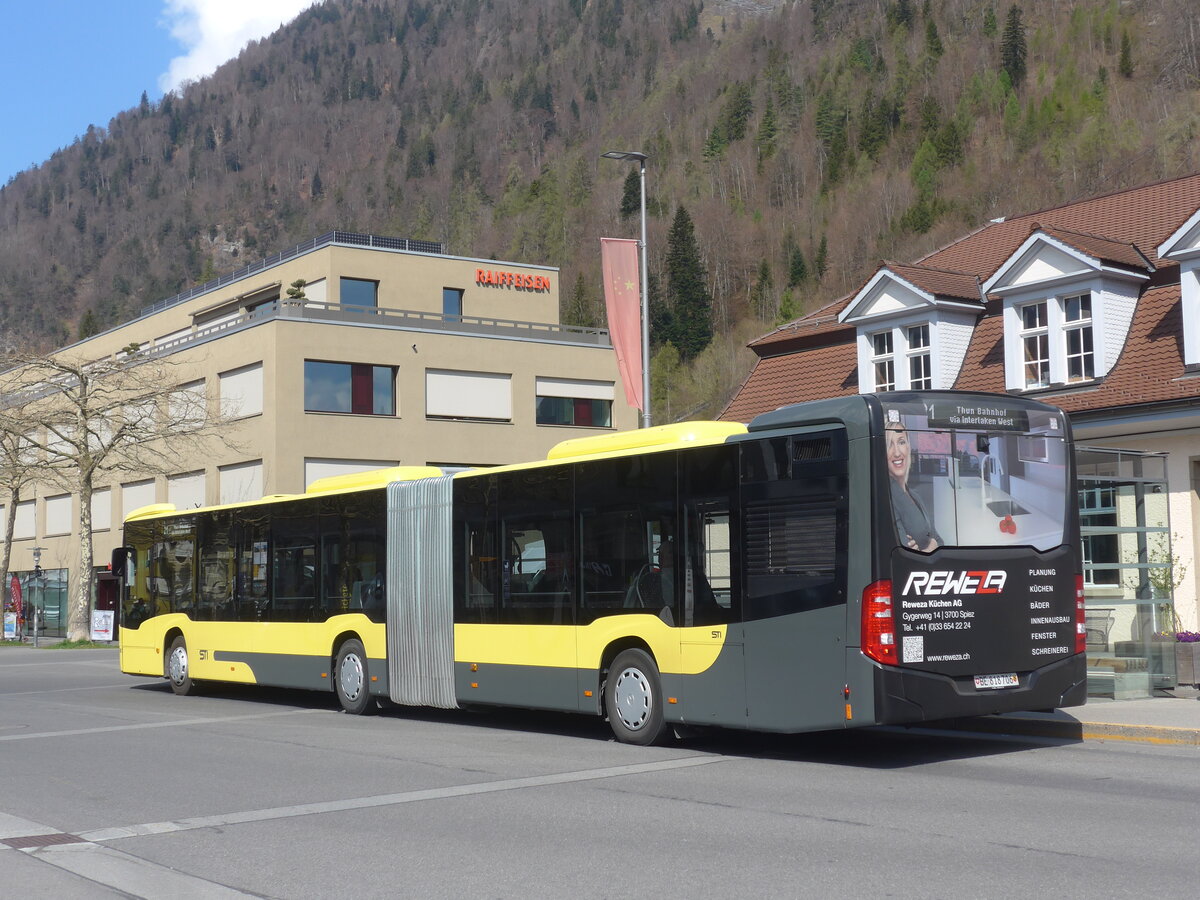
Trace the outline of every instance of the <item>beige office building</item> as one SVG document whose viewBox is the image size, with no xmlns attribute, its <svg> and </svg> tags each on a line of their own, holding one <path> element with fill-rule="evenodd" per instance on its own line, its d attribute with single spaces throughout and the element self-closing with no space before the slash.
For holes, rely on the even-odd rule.
<svg viewBox="0 0 1200 900">
<path fill-rule="evenodd" d="M 120 541 L 122 519 L 132 510 L 156 502 L 184 508 L 254 499 L 266 494 L 300 493 L 317 478 L 395 465 L 486 466 L 539 458 L 562 439 L 637 427 L 638 411 L 626 403 L 606 331 L 559 324 L 559 272 L 556 268 L 446 255 L 441 245 L 335 231 L 148 307 L 139 318 L 63 350 L 84 359 L 104 358 L 134 344 L 179 363 L 179 388 L 203 394 L 210 408 L 237 416 L 228 433 L 229 443 L 200 458 L 172 460 L 170 475 L 130 475 L 99 488 L 92 502 L 95 563 L 102 566 Z M 67 581 L 78 572 L 78 498 L 39 484 L 18 506 L 10 568 L 28 594 L 39 589 L 50 633 L 65 625 Z M 45 575 L 36 584 L 31 578 L 36 546 Z M 290 298 L 288 288 L 303 280 L 303 299 Z"/>
</svg>

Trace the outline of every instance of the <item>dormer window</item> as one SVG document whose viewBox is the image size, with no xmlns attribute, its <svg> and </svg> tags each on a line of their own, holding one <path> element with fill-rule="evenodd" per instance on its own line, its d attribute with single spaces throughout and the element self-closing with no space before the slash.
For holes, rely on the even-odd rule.
<svg viewBox="0 0 1200 900">
<path fill-rule="evenodd" d="M 890 263 L 881 268 L 838 315 L 839 321 L 857 327 L 859 388 L 860 392 L 949 389 L 958 376 L 977 317 L 983 311 L 978 281 L 970 274 L 916 266 L 902 266 Z"/>
<path fill-rule="evenodd" d="M 874 372 L 874 389 L 880 391 L 890 391 L 895 389 L 895 361 L 893 345 L 893 335 L 890 330 L 872 335 L 873 353 L 872 361 Z"/>
<path fill-rule="evenodd" d="M 987 294 L 1003 300 L 1004 319 L 1005 383 L 1008 390 L 1029 390 L 1086 383 L 1108 375 L 1129 332 L 1140 289 L 1155 267 L 1136 246 L 1097 236 L 1035 225 L 1028 238 L 982 287 Z"/>
</svg>

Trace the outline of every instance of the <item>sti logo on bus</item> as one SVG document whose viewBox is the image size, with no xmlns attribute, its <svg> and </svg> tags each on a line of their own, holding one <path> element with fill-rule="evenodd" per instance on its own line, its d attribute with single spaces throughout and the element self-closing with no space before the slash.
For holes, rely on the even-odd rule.
<svg viewBox="0 0 1200 900">
<path fill-rule="evenodd" d="M 937 570 L 929 572 L 914 572 L 910 573 L 901 595 L 913 594 L 931 596 L 950 594 L 972 595 L 985 594 L 998 594 L 1003 591 L 1007 576 L 1006 571 L 964 571 Z"/>
</svg>

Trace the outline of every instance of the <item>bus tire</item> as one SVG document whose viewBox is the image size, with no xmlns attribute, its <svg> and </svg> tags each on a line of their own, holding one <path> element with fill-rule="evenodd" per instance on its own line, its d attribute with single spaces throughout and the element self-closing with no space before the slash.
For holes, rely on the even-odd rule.
<svg viewBox="0 0 1200 900">
<path fill-rule="evenodd" d="M 662 741 L 667 732 L 664 714 L 661 682 L 656 664 L 649 654 L 639 649 L 629 649 L 618 654 L 608 671 L 604 692 L 605 708 L 610 727 L 618 741 L 644 746 L 654 745 Z"/>
<path fill-rule="evenodd" d="M 346 713 L 354 715 L 364 715 L 374 711 L 376 706 L 369 690 L 369 675 L 368 662 L 362 642 L 354 638 L 344 642 L 339 649 L 335 666 L 335 688 L 339 702 Z"/>
<path fill-rule="evenodd" d="M 191 678 L 188 652 L 185 638 L 180 634 L 173 641 L 168 652 L 165 667 L 165 675 L 174 693 L 181 696 L 197 693 L 197 682 Z"/>
</svg>

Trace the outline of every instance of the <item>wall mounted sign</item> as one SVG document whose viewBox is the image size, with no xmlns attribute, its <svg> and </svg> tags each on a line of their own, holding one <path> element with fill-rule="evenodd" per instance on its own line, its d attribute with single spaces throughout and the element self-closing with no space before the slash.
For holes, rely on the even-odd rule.
<svg viewBox="0 0 1200 900">
<path fill-rule="evenodd" d="M 476 269 L 476 282 L 480 285 L 488 285 L 538 291 L 548 291 L 551 286 L 549 276 L 531 275 L 508 271 L 501 271 L 482 269 Z"/>
</svg>

